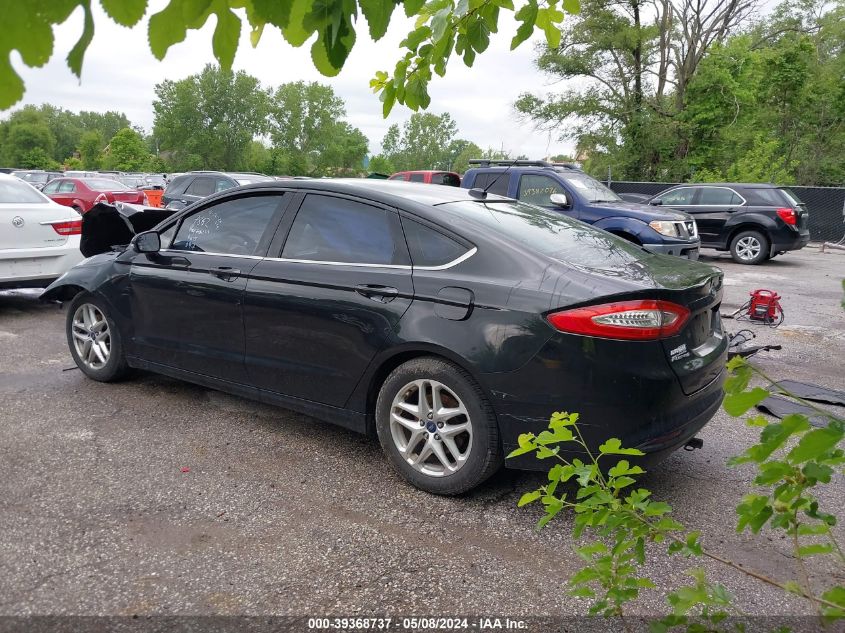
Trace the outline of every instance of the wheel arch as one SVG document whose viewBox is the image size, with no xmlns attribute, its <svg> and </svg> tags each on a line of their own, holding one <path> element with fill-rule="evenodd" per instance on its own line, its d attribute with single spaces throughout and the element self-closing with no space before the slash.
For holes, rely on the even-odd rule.
<svg viewBox="0 0 845 633">
<path fill-rule="evenodd" d="M 735 226 L 731 226 L 725 242 L 726 249 L 730 247 L 735 237 L 740 233 L 746 231 L 754 231 L 760 233 L 764 236 L 771 247 L 772 240 L 769 229 L 767 226 L 757 222 L 750 222 L 744 221 L 744 222 Z"/>
<path fill-rule="evenodd" d="M 375 407 L 378 394 L 384 382 L 393 370 L 405 363 L 416 358 L 427 357 L 440 358 L 455 365 L 468 374 L 481 390 L 488 402 L 492 402 L 490 393 L 479 378 L 478 373 L 466 360 L 447 348 L 438 345 L 427 343 L 413 343 L 396 347 L 384 352 L 375 358 L 348 401 L 346 406 L 350 408 L 363 407 L 367 420 L 367 433 L 375 434 Z M 498 426 L 498 415 L 496 418 Z"/>
</svg>

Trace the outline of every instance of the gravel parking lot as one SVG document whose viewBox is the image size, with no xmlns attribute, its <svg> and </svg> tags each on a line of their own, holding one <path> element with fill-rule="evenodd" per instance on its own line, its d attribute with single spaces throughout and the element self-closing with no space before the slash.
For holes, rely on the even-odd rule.
<svg viewBox="0 0 845 633">
<path fill-rule="evenodd" d="M 579 566 L 570 535 L 571 519 L 563 515 L 542 533 L 534 530 L 539 508 L 516 508 L 518 496 L 544 479 L 536 474 L 502 471 L 479 490 L 460 498 L 440 498 L 412 489 L 388 468 L 376 441 L 309 418 L 148 373 L 118 385 L 98 384 L 75 370 L 65 344 L 63 310 L 39 302 L 34 291 L 6 291 L 0 297 L 0 614 L 215 614 L 572 615 L 586 612 L 586 602 L 566 595 L 562 582 Z M 781 293 L 787 321 L 778 329 L 754 328 L 760 343 L 781 343 L 784 350 L 761 355 L 758 362 L 776 378 L 792 378 L 840 388 L 845 385 L 845 314 L 841 307 L 845 252 L 821 253 L 812 246 L 756 267 L 737 266 L 725 255 L 702 258 L 726 271 L 725 313 L 737 308 L 754 288 L 771 288 Z M 794 561 L 780 535 L 736 535 L 733 509 L 750 484 L 750 470 L 725 467 L 726 460 L 751 442 L 758 432 L 720 413 L 701 433 L 704 450 L 678 453 L 646 476 L 643 484 L 674 506 L 676 518 L 703 531 L 706 544 L 738 562 L 784 580 L 794 577 Z M 725 568 L 703 565 L 735 594 L 747 614 L 812 613 L 807 604 Z M 699 563 L 652 556 L 652 577 L 660 587 L 645 592 L 636 609 L 643 615 L 663 610 L 663 589 L 687 581 L 682 571 Z M 842 509 L 843 481 L 838 480 L 823 501 Z M 577 411 L 577 402 L 559 405 Z"/>
</svg>

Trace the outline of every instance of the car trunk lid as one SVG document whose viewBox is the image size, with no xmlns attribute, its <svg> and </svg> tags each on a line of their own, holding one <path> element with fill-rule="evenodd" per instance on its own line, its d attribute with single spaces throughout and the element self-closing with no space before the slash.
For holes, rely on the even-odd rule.
<svg viewBox="0 0 845 633">
<path fill-rule="evenodd" d="M 75 212 L 71 213 L 67 207 L 45 202 L 41 203 L 22 204 L 16 203 L 0 203 L 0 250 L 13 249 L 25 249 L 55 247 L 64 245 L 68 239 L 67 235 L 61 235 L 53 227 L 52 222 L 67 222 L 80 217 Z"/>
</svg>

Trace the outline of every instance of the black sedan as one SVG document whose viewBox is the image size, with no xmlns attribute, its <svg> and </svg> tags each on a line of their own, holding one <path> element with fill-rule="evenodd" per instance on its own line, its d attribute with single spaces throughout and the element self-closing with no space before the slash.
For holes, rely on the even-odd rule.
<svg viewBox="0 0 845 633">
<path fill-rule="evenodd" d="M 431 492 L 453 495 L 473 488 L 495 471 L 523 432 L 541 432 L 553 410 L 579 411 L 587 441 L 596 444 L 614 436 L 658 459 L 686 444 L 720 407 L 726 346 L 718 314 L 722 293 L 722 273 L 708 265 L 650 253 L 622 239 L 562 215 L 509 199 L 454 188 L 375 180 L 316 180 L 261 183 L 216 194 L 136 235 L 127 248 L 104 247 L 50 286 L 42 297 L 69 301 L 66 338 L 79 369 L 94 380 L 115 381 L 137 367 L 293 409 L 360 432 L 375 432 L 391 464 L 414 485 Z M 511 467 L 548 468 L 547 464 L 528 454 L 506 464 Z M 100 237 L 102 245 L 114 244 L 118 236 Z"/>
</svg>

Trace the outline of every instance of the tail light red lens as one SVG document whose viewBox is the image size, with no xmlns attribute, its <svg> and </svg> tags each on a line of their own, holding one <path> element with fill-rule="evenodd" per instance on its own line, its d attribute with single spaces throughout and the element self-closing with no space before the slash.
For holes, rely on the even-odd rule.
<svg viewBox="0 0 845 633">
<path fill-rule="evenodd" d="M 95 204 L 106 202 L 108 201 L 108 199 L 105 193 L 101 193 L 95 198 L 94 203 Z"/>
<path fill-rule="evenodd" d="M 81 234 L 82 219 L 78 220 L 74 220 L 59 222 L 52 222 L 51 225 L 56 232 L 60 235 L 70 236 L 71 235 L 77 235 Z"/>
<path fill-rule="evenodd" d="M 797 223 L 797 214 L 794 208 L 777 208 L 776 211 L 777 215 L 787 224 L 795 226 Z"/>
<path fill-rule="evenodd" d="M 633 340 L 656 340 L 677 334 L 688 320 L 690 312 L 687 308 L 670 302 L 659 300 L 633 300 L 559 311 L 548 315 L 547 319 L 553 327 L 562 332 L 610 339 Z"/>
</svg>

